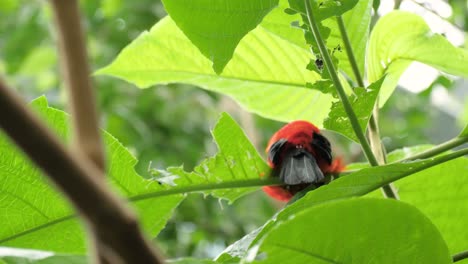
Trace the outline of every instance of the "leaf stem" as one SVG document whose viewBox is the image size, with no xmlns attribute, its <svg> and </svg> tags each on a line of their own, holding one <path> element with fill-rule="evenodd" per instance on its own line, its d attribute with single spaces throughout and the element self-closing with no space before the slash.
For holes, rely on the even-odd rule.
<svg viewBox="0 0 468 264">
<path fill-rule="evenodd" d="M 136 201 L 163 196 L 188 193 L 209 190 L 223 189 L 238 188 L 243 188 L 263 186 L 274 185 L 279 185 L 283 184 L 278 177 L 269 177 L 264 179 L 253 179 L 233 181 L 218 183 L 212 183 L 195 185 L 178 187 L 174 187 L 170 189 L 149 193 L 134 196 L 127 199 L 130 201 Z"/>
<path fill-rule="evenodd" d="M 468 142 L 468 137 L 459 136 L 459 137 L 454 138 L 436 146 L 428 150 L 424 151 L 412 156 L 393 162 L 394 163 L 398 163 L 416 160 L 418 159 L 422 159 L 429 158 L 449 150 L 466 143 Z"/>
<path fill-rule="evenodd" d="M 178 187 L 173 187 L 170 189 L 137 195 L 128 198 L 128 200 L 133 202 L 148 199 L 164 196 L 189 193 L 210 190 L 240 188 L 245 188 L 263 186 L 279 185 L 284 184 L 276 177 L 263 178 L 256 179 L 240 180 L 227 182 L 202 184 Z M 449 154 L 428 160 L 426 163 L 407 171 L 399 178 L 402 178 L 415 173 L 457 158 L 468 154 L 468 149 L 463 149 Z"/>
<path fill-rule="evenodd" d="M 329 72 L 334 85 L 343 104 L 345 110 L 351 123 L 353 129 L 355 133 L 361 144 L 361 146 L 369 162 L 373 166 L 377 166 L 378 163 L 375 157 L 365 136 L 363 131 L 360 126 L 356 115 L 353 110 L 342 85 L 339 79 L 326 46 L 325 45 L 315 20 L 311 5 L 309 0 L 304 0 L 307 13 L 307 17 L 311 28 L 312 33 L 317 43 L 320 52 L 323 58 L 325 65 Z"/>
<path fill-rule="evenodd" d="M 365 85 L 361 74 L 358 67 L 356 58 L 355 58 L 351 43 L 345 27 L 344 22 L 341 16 L 337 16 L 336 18 L 345 49 L 349 61 L 355 77 L 357 82 L 358 86 L 363 87 L 365 87 Z"/>
<path fill-rule="evenodd" d="M 378 125 L 378 115 L 377 103 L 374 107 L 373 113 L 370 118 L 369 123 L 368 137 L 369 139 L 371 149 L 378 163 L 382 164 L 386 164 L 386 158 L 384 149 L 380 139 L 380 135 Z M 356 79 L 358 86 L 365 87 L 363 79 L 358 67 L 356 58 L 355 58 L 351 43 L 345 27 L 344 22 L 341 16 L 337 16 L 336 18 L 345 49 L 352 69 Z M 382 189 L 386 197 L 395 199 L 399 199 L 395 191 L 391 185 L 384 185 Z"/>
<path fill-rule="evenodd" d="M 468 250 L 466 251 L 465 251 L 458 253 L 454 255 L 453 254 L 452 260 L 453 258 L 453 263 L 457 262 L 461 260 L 466 259 L 468 258 Z"/>
</svg>

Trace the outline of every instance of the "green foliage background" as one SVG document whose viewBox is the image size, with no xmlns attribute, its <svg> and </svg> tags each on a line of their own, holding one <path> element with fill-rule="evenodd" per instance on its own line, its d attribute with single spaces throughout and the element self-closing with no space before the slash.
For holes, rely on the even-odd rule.
<svg viewBox="0 0 468 264">
<path fill-rule="evenodd" d="M 212 91 L 199 89 L 187 84 L 170 84 L 141 89 L 118 79 L 99 76 L 94 79 L 98 97 L 98 105 L 102 114 L 103 128 L 115 137 L 134 154 L 138 161 L 135 168 L 140 175 L 147 178 L 151 177 L 150 168 L 163 168 L 182 165 L 189 172 L 202 160 L 216 152 L 216 147 L 210 134 L 221 111 L 227 111 L 238 120 L 261 154 L 268 139 L 282 124 L 246 112 L 229 99 Z M 0 73 L 8 76 L 7 82 L 18 89 L 29 101 L 46 93 L 49 104 L 60 109 L 64 109 L 65 97 L 60 86 L 56 50 L 53 37 L 51 13 L 48 6 L 39 1 L 4 0 L 0 6 Z M 165 255 L 175 258 L 189 256 L 203 258 L 213 258 L 227 246 L 264 224 L 282 206 L 259 192 L 241 198 L 231 206 L 214 198 L 191 194 L 177 209 L 165 228 L 158 237 L 158 243 Z M 403 147 L 429 143 L 436 144 L 454 137 L 467 122 L 468 112 L 466 92 L 462 90 L 463 80 L 452 81 L 443 76 L 421 93 L 413 94 L 401 89 L 395 91 L 381 111 L 380 120 L 383 140 L 388 152 Z M 82 10 L 92 69 L 96 70 L 108 65 L 124 47 L 166 15 L 161 2 L 145 0 L 135 1 L 111 0 L 93 1 L 80 1 Z M 431 106 L 431 96 L 436 85 L 442 86 L 452 95 L 463 94 L 459 102 L 465 105 L 465 114 L 456 117 L 448 114 L 449 108 Z M 344 137 L 331 132 L 325 132 L 333 142 L 335 154 L 344 156 L 348 163 L 363 161 L 363 156 L 356 144 Z M 466 31 L 468 26 L 468 20 L 463 1 L 449 1 L 454 11 L 450 21 Z M 435 225 L 442 229 L 446 223 L 443 219 Z M 285 230 L 275 230 L 280 234 Z"/>
</svg>

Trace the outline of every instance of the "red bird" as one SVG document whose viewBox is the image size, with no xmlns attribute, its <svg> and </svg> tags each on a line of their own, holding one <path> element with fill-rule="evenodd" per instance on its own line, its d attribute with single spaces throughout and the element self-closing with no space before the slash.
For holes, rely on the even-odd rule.
<svg viewBox="0 0 468 264">
<path fill-rule="evenodd" d="M 286 125 L 274 134 L 269 141 L 266 151 L 268 154 L 268 164 L 273 170 L 273 176 L 279 177 L 285 185 L 281 186 L 264 186 L 263 189 L 268 195 L 278 200 L 285 201 L 289 201 L 294 195 L 312 184 L 323 185 L 326 173 L 336 173 L 345 169 L 340 158 L 333 161 L 330 142 L 324 136 L 320 134 L 320 130 L 312 124 L 306 121 L 295 121 Z"/>
</svg>

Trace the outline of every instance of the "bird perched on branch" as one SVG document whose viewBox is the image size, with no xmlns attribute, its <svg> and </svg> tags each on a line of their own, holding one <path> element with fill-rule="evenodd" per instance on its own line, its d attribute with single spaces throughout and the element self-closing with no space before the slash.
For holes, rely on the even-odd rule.
<svg viewBox="0 0 468 264">
<path fill-rule="evenodd" d="M 269 141 L 266 151 L 268 155 L 268 164 L 273 170 L 273 176 L 279 178 L 285 184 L 281 186 L 264 186 L 263 189 L 268 195 L 278 200 L 284 201 L 288 201 L 297 193 L 312 185 L 319 186 L 325 184 L 325 175 L 340 173 L 344 168 L 344 164 L 340 158 L 333 160 L 330 142 L 322 135 L 317 127 L 306 121 L 294 121 L 284 126 L 273 135 Z"/>
</svg>

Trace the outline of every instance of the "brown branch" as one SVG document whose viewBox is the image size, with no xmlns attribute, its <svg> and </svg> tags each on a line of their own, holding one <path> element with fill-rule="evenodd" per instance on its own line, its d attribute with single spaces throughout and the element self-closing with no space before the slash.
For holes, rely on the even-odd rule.
<svg viewBox="0 0 468 264">
<path fill-rule="evenodd" d="M 18 96 L 0 80 L 0 126 L 7 134 L 48 176 L 63 192 L 79 212 L 93 232 L 95 232 L 104 245 L 126 263 L 163 263 L 162 258 L 155 252 L 150 243 L 141 232 L 135 215 L 125 204 L 122 200 L 109 190 L 103 181 L 103 172 L 92 163 L 79 152 L 74 153 L 66 149 L 60 142 L 26 106 Z"/>
<path fill-rule="evenodd" d="M 51 0 L 55 18 L 55 23 L 58 30 L 58 38 L 60 50 L 60 56 L 63 76 L 68 92 L 70 108 L 74 131 L 74 143 L 78 150 L 81 151 L 95 163 L 100 168 L 104 170 L 105 165 L 104 153 L 98 127 L 98 117 L 95 104 L 95 98 L 90 77 L 85 43 L 80 22 L 79 6 L 77 0 Z"/>
<path fill-rule="evenodd" d="M 61 63 L 61 71 L 65 81 L 65 86 L 68 92 L 73 131 L 73 143 L 77 151 L 81 151 L 88 158 L 101 170 L 105 172 L 105 157 L 99 132 L 98 120 L 98 116 L 95 105 L 94 93 L 91 80 L 89 76 L 89 66 L 87 62 L 87 58 L 86 45 L 81 27 L 78 1 L 74 0 L 51 0 L 57 29 Z M 92 233 L 88 234 L 89 253 L 92 263 L 108 264 L 112 263 L 112 254 L 102 245 L 100 245 L 99 238 Z"/>
</svg>

